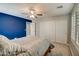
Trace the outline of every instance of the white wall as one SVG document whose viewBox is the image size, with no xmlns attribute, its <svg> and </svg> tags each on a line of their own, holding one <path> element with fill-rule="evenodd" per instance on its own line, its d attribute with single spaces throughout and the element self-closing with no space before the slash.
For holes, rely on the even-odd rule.
<svg viewBox="0 0 79 59">
<path fill-rule="evenodd" d="M 50 18 L 50 17 L 38 19 L 38 21 L 36 25 L 36 34 L 39 38 L 40 37 L 50 40 L 52 42 L 57 42 L 66 43 L 67 41 L 67 28 L 68 24 L 69 16 L 65 15 L 66 16 L 59 16 Z"/>
<path fill-rule="evenodd" d="M 56 20 L 56 42 L 66 43 L 67 41 L 67 29 L 68 27 L 67 26 L 68 22 L 67 24 L 68 18 L 67 16 L 62 16 L 64 17 L 58 17 Z"/>
</svg>

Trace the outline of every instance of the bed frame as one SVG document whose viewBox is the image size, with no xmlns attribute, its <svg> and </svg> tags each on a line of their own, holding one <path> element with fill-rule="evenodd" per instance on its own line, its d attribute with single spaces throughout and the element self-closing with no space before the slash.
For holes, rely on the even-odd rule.
<svg viewBox="0 0 79 59">
<path fill-rule="evenodd" d="M 50 45 L 49 47 L 46 51 L 44 55 L 44 56 L 48 56 L 46 55 L 51 52 Z"/>
<path fill-rule="evenodd" d="M 51 43 L 50 45 L 46 51 L 44 55 L 44 56 L 48 56 L 46 55 L 52 51 L 50 50 L 54 48 L 54 47 L 53 43 L 52 45 Z"/>
</svg>

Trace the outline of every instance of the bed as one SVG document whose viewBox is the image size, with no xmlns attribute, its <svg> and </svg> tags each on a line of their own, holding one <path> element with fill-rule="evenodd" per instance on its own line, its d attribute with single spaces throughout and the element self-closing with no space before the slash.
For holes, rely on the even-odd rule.
<svg viewBox="0 0 79 59">
<path fill-rule="evenodd" d="M 20 38 L 16 38 L 12 40 L 10 40 L 4 36 L 0 35 L 0 55 L 7 56 L 41 56 L 46 55 L 47 51 L 51 50 L 49 49 L 50 47 L 50 42 L 48 40 L 40 38 L 33 36 L 29 36 Z"/>
</svg>

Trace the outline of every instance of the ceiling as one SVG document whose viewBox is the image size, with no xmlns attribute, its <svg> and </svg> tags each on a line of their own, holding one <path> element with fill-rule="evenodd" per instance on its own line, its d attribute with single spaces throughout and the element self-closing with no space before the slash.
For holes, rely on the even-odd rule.
<svg viewBox="0 0 79 59">
<path fill-rule="evenodd" d="M 48 16 L 56 16 L 69 14 L 72 9 L 74 4 L 72 3 L 0 3 L 0 12 L 1 12 L 13 15 L 25 18 L 27 18 L 29 9 L 31 7 L 35 8 L 37 11 L 38 14 L 40 9 L 41 11 L 42 9 L 42 13 L 43 13 L 45 17 Z M 59 6 L 63 6 L 63 8 L 58 8 L 56 7 L 61 7 Z"/>
</svg>

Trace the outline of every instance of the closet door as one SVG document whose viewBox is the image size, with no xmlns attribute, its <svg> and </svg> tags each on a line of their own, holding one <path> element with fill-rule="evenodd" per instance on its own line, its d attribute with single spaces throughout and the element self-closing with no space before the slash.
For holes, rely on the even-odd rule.
<svg viewBox="0 0 79 59">
<path fill-rule="evenodd" d="M 40 22 L 40 37 L 47 39 L 51 42 L 54 42 L 55 40 L 55 21 L 54 20 L 52 21 L 46 21 Z"/>
<path fill-rule="evenodd" d="M 67 42 L 67 20 L 65 19 L 58 19 L 60 20 L 56 20 L 56 42 L 65 43 Z"/>
</svg>

